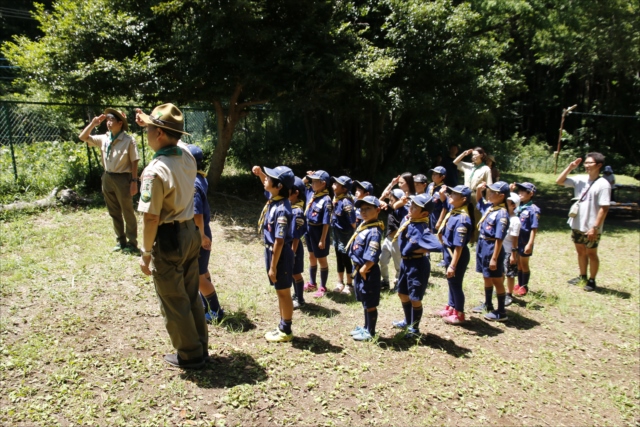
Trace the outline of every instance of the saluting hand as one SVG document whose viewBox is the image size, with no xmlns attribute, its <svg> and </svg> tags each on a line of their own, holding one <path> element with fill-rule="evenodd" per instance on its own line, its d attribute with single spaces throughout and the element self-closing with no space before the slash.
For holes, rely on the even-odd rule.
<svg viewBox="0 0 640 427">
<path fill-rule="evenodd" d="M 144 114 L 142 110 L 139 108 L 137 108 L 136 111 L 136 120 L 135 118 L 136 124 L 137 124 L 142 127 L 146 127 L 148 125 L 140 119 L 140 114 Z"/>
<path fill-rule="evenodd" d="M 580 158 L 578 158 L 569 164 L 569 167 L 571 171 L 576 169 L 580 164 L 582 161 L 582 159 Z"/>
<path fill-rule="evenodd" d="M 97 126 L 103 122 L 105 120 L 106 116 L 105 114 L 101 114 L 100 116 L 97 116 L 92 119 L 92 126 Z"/>
<path fill-rule="evenodd" d="M 260 166 L 253 166 L 251 170 L 254 175 L 259 176 L 261 171 L 261 170 Z"/>
</svg>

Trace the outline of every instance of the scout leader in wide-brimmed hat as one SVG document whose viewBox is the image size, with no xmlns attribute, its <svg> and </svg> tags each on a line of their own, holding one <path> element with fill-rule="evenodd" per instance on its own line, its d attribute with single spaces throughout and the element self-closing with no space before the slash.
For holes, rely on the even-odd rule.
<svg viewBox="0 0 640 427">
<path fill-rule="evenodd" d="M 122 112 L 112 108 L 106 108 L 103 112 L 103 116 L 104 114 L 108 120 L 110 115 L 122 122 L 122 130 L 127 131 L 129 130 L 128 122 L 126 116 L 126 114 Z"/>
<path fill-rule="evenodd" d="M 174 105 L 170 103 L 166 103 L 154 108 L 150 115 L 145 114 L 141 109 L 136 109 L 136 123 L 142 127 L 146 127 L 150 125 L 162 129 L 175 139 L 179 139 L 181 134 L 189 135 L 184 129 L 184 117 L 182 112 Z"/>
</svg>

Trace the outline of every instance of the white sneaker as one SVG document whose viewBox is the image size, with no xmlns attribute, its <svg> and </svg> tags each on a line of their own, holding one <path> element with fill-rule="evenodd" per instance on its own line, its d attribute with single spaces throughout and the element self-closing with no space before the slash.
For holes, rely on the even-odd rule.
<svg viewBox="0 0 640 427">
<path fill-rule="evenodd" d="M 340 283 L 337 283 L 335 288 L 334 288 L 333 292 L 340 293 L 344 291 L 345 285 L 344 284 L 339 282 Z"/>
<path fill-rule="evenodd" d="M 353 291 L 353 286 L 345 286 L 343 290 L 340 292 L 344 295 L 352 295 Z"/>
</svg>

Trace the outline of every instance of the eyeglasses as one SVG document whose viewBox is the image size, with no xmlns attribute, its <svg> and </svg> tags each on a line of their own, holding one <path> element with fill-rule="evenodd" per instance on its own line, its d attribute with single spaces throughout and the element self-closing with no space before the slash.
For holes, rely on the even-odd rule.
<svg viewBox="0 0 640 427">
<path fill-rule="evenodd" d="M 585 162 L 583 163 L 586 167 L 586 165 L 593 165 L 597 163 L 595 162 Z"/>
</svg>

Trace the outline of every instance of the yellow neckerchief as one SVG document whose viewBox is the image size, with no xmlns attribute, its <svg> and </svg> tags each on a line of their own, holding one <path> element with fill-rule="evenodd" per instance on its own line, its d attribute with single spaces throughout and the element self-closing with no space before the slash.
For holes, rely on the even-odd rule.
<svg viewBox="0 0 640 427">
<path fill-rule="evenodd" d="M 441 234 L 444 230 L 446 227 L 446 225 L 451 216 L 454 216 L 463 213 L 469 216 L 468 208 L 467 205 L 463 205 L 462 207 L 458 208 L 451 209 L 446 215 L 441 226 L 440 227 L 437 232 L 437 234 Z"/>
<path fill-rule="evenodd" d="M 383 230 L 384 230 L 384 225 L 383 221 L 377 220 L 373 220 L 375 221 L 364 223 L 364 222 L 360 224 L 352 236 L 347 244 L 346 249 L 347 253 L 349 251 L 352 244 L 358 234 L 368 228 L 379 227 Z"/>
<path fill-rule="evenodd" d="M 349 194 L 347 193 L 341 193 L 343 194 L 335 195 L 334 196 L 332 201 L 334 204 L 334 205 L 339 201 L 345 198 L 348 198 Z"/>
<path fill-rule="evenodd" d="M 302 210 L 304 207 L 304 201 L 299 200 L 299 201 L 294 204 L 292 204 L 292 209 L 295 208 L 300 208 Z"/>
<path fill-rule="evenodd" d="M 502 203 L 495 206 L 492 206 L 489 210 L 488 208 L 479 222 L 478 222 L 477 227 L 479 230 L 482 223 L 490 213 L 496 211 L 500 209 L 506 209 L 506 207 L 504 203 Z"/>
<path fill-rule="evenodd" d="M 411 223 L 429 223 L 429 218 L 427 215 L 427 217 L 416 219 L 411 219 L 402 223 L 393 239 L 393 242 L 397 241 L 399 237 L 406 229 L 409 225 Z"/>
<path fill-rule="evenodd" d="M 428 194 L 429 196 L 433 196 L 435 188 L 444 184 L 443 183 L 442 181 L 440 184 L 436 184 L 435 182 L 436 181 L 432 182 L 433 186 L 429 186 L 430 188 L 430 192 Z"/>
<path fill-rule="evenodd" d="M 306 215 L 311 205 L 315 199 L 322 197 L 329 194 L 328 190 L 326 189 L 323 190 L 319 192 L 315 192 L 313 196 L 310 201 L 309 200 L 305 211 L 305 215 Z"/>
<path fill-rule="evenodd" d="M 266 202 L 266 203 L 261 213 L 261 215 L 258 222 L 258 232 L 259 234 L 262 230 L 263 224 L 270 205 L 275 202 L 277 202 L 284 199 L 284 198 L 285 197 L 277 195 L 279 196 L 274 196 Z"/>
<path fill-rule="evenodd" d="M 198 174 L 206 178 L 206 173 L 204 171 L 200 170 L 198 170 L 197 173 Z"/>
</svg>

